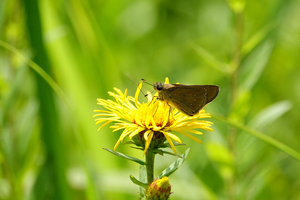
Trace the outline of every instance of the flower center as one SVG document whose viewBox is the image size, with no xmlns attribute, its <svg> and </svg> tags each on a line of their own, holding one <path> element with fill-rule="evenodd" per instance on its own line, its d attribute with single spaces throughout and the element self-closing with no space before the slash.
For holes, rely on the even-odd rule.
<svg viewBox="0 0 300 200">
<path fill-rule="evenodd" d="M 137 110 L 132 113 L 134 121 L 133 120 L 134 123 L 140 125 L 138 126 L 143 126 L 149 129 L 153 128 L 154 127 L 159 127 L 164 128 L 162 127 L 167 127 L 173 124 L 174 120 L 173 112 L 171 107 L 167 104 L 165 102 L 159 101 L 155 101 L 157 102 L 150 102 L 146 104 L 144 102 Z"/>
</svg>

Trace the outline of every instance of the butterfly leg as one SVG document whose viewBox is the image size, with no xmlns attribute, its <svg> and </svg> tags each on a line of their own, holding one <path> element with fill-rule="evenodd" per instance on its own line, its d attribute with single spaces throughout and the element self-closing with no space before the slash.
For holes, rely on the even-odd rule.
<svg viewBox="0 0 300 200">
<path fill-rule="evenodd" d="M 169 113 L 168 120 L 170 123 L 170 114 L 172 117 L 174 122 L 175 120 L 173 113 L 172 115 L 172 110 L 173 110 L 172 106 L 167 103 L 167 104 L 169 107 Z"/>
<path fill-rule="evenodd" d="M 159 96 L 153 96 L 152 100 L 151 101 L 148 105 L 149 106 L 151 104 L 155 103 L 157 101 L 158 97 Z M 153 114 L 154 117 L 157 111 L 158 108 L 158 106 Z M 154 97 L 156 97 L 155 101 L 154 98 Z M 153 103 L 153 101 L 154 101 L 154 102 Z"/>
</svg>

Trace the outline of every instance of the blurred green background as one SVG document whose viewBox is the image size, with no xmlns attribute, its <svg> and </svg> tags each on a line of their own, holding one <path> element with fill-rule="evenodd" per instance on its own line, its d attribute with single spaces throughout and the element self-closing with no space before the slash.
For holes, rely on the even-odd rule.
<svg viewBox="0 0 300 200">
<path fill-rule="evenodd" d="M 134 95 L 139 80 L 143 78 L 151 82 L 163 81 L 168 76 L 171 83 L 194 84 L 215 84 L 221 86 L 220 94 L 214 102 L 206 106 L 205 110 L 217 116 L 211 119 L 214 123 L 212 133 L 206 131 L 199 138 L 203 141 L 202 145 L 178 134 L 186 146 L 176 148 L 181 153 L 191 146 L 189 157 L 177 172 L 170 177 L 173 200 L 224 199 L 277 199 L 300 200 L 300 165 L 298 156 L 300 151 L 300 111 L 300 0 L 254 0 L 250 1 L 236 0 L 214 0 L 210 1 L 198 0 L 163 0 L 159 1 L 141 0 L 105 1 L 81 0 L 0 0 L 0 155 L 0 199 L 10 200 L 25 199 L 102 199 L 106 200 L 125 199 L 137 199 L 139 190 L 129 179 L 129 173 L 138 177 L 138 168 L 136 164 L 110 154 L 101 148 L 112 148 L 121 133 L 106 128 L 97 133 L 98 126 L 94 126 L 93 110 L 101 107 L 96 105 L 96 98 L 109 99 L 107 92 L 116 87 L 124 91 L 127 87 L 129 95 Z M 156 156 L 156 175 L 176 159 L 169 156 Z M 281 149 L 267 140 L 262 140 L 250 134 L 252 129 L 270 136 L 287 147 Z M 118 151 L 143 159 L 141 152 L 120 144 Z M 48 78 L 32 69 L 39 69 L 32 61 L 49 74 L 55 82 L 50 82 L 56 91 L 45 82 Z M 295 149 L 294 158 L 287 148 Z M 245 125 L 247 130 L 241 130 L 237 125 Z M 144 87 L 145 92 L 152 87 Z"/>
</svg>

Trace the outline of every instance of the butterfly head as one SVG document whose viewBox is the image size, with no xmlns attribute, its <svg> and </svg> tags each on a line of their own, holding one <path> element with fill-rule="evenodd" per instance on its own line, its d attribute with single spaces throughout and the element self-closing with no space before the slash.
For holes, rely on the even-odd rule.
<svg viewBox="0 0 300 200">
<path fill-rule="evenodd" d="M 157 82 L 153 84 L 154 89 L 158 92 L 162 91 L 164 85 L 165 84 L 161 82 Z"/>
</svg>

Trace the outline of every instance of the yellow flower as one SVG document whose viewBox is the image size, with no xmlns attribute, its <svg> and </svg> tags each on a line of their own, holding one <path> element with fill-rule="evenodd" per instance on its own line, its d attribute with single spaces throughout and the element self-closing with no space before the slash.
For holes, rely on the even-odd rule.
<svg viewBox="0 0 300 200">
<path fill-rule="evenodd" d="M 212 131 L 211 126 L 213 122 L 201 120 L 204 118 L 210 118 L 210 114 L 202 110 L 197 114 L 193 116 L 188 116 L 171 107 L 166 103 L 164 101 L 156 100 L 156 96 L 152 97 L 148 92 L 148 103 L 141 103 L 137 100 L 142 86 L 142 82 L 140 82 L 134 97 L 127 96 L 127 88 L 123 94 L 120 89 L 114 88 L 117 93 L 108 92 L 110 96 L 114 97 L 116 101 L 110 100 L 97 99 L 98 103 L 96 104 L 103 106 L 107 110 L 94 110 L 97 114 L 94 115 L 96 124 L 100 124 L 103 123 L 98 130 L 111 122 L 115 123 L 109 128 L 113 128 L 113 132 L 120 130 L 124 130 L 122 133 L 114 147 L 114 151 L 127 135 L 131 139 L 137 135 L 141 135 L 144 143 L 143 147 L 145 154 L 151 143 L 155 143 L 152 138 L 161 138 L 162 133 L 176 155 L 177 152 L 172 141 L 173 140 L 181 144 L 182 142 L 179 137 L 178 137 L 172 133 L 173 131 L 178 132 L 188 137 L 201 144 L 202 142 L 197 138 L 190 134 L 191 133 L 199 135 L 203 134 L 198 129 L 200 128 L 205 130 Z M 169 82 L 167 77 L 165 83 Z"/>
</svg>

